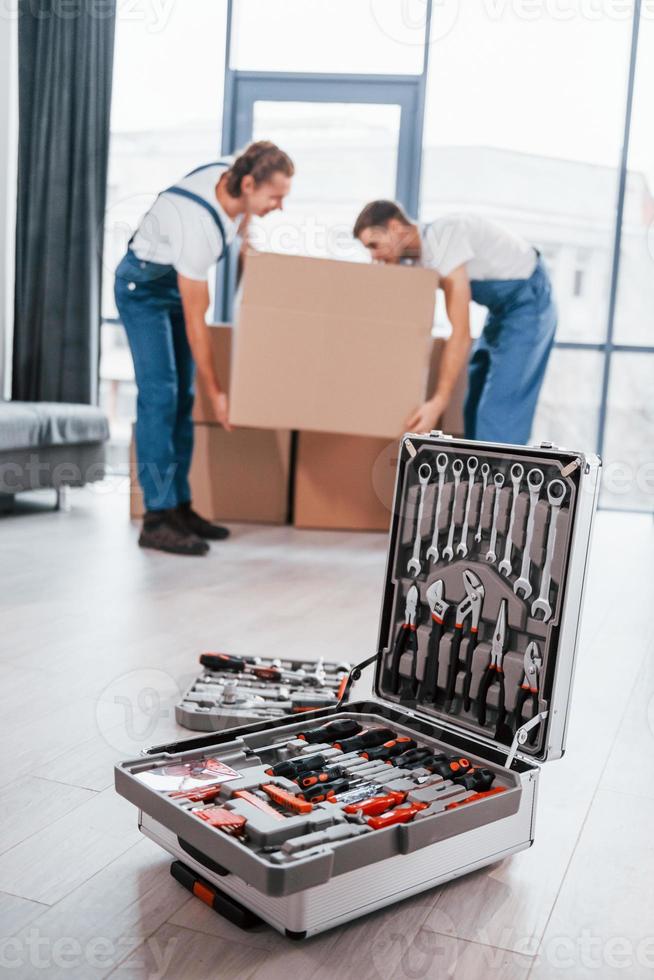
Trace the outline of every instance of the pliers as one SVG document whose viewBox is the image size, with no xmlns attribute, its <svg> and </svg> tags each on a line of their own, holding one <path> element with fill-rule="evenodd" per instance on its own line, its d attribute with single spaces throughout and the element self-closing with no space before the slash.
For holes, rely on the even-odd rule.
<svg viewBox="0 0 654 980">
<path fill-rule="evenodd" d="M 524 657 L 524 677 L 517 693 L 514 711 L 515 729 L 520 728 L 523 722 L 523 712 L 526 701 L 531 697 L 532 707 L 530 718 L 535 717 L 539 712 L 539 680 L 542 667 L 542 659 L 538 645 L 534 640 L 528 644 Z M 532 742 L 536 736 L 537 725 L 530 731 L 528 740 Z"/>
<path fill-rule="evenodd" d="M 409 588 L 406 599 L 404 622 L 400 625 L 396 638 L 387 677 L 387 686 L 391 693 L 397 695 L 400 691 L 400 675 L 399 670 L 401 658 L 406 651 L 411 652 L 412 660 L 410 676 L 404 679 L 401 697 L 405 699 L 414 699 L 416 695 L 416 665 L 418 649 L 417 628 L 419 593 L 418 587 L 414 584 Z"/>
<path fill-rule="evenodd" d="M 486 705 L 488 693 L 494 681 L 498 680 L 499 688 L 497 710 L 498 714 L 496 731 L 502 728 L 505 716 L 505 689 L 504 684 L 503 661 L 507 643 L 507 600 L 502 598 L 498 617 L 491 644 L 491 655 L 489 663 L 481 680 L 478 695 L 478 722 L 483 727 L 486 722 Z"/>
<path fill-rule="evenodd" d="M 431 613 L 432 625 L 428 644 L 427 655 L 423 670 L 423 676 L 418 689 L 418 699 L 434 701 L 436 697 L 439 661 L 439 647 L 443 631 L 445 617 L 450 604 L 446 603 L 443 598 L 443 592 L 444 588 L 442 580 L 436 580 L 427 588 L 426 597 Z"/>
<path fill-rule="evenodd" d="M 456 617 L 454 631 L 450 648 L 446 692 L 445 710 L 450 712 L 455 695 L 456 683 L 460 668 L 459 661 L 459 651 L 463 634 L 464 621 L 470 617 L 470 631 L 465 666 L 465 672 L 463 692 L 464 707 L 470 708 L 470 699 L 469 694 L 473 654 L 477 642 L 479 622 L 485 593 L 483 584 L 476 574 L 469 569 L 465 569 L 462 574 L 466 595 L 456 608 Z"/>
</svg>

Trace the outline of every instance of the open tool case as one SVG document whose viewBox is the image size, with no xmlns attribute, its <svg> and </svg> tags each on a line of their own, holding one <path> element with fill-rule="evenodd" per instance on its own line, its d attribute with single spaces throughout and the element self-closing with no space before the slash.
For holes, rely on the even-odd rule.
<svg viewBox="0 0 654 980">
<path fill-rule="evenodd" d="M 334 707 L 342 698 L 351 668 L 350 663 L 337 663 L 265 658 L 249 658 L 220 653 L 205 653 L 199 659 L 204 669 L 191 684 L 175 707 L 175 716 L 178 724 L 193 731 L 216 731 L 269 719 L 273 719 L 325 707 Z"/>
<path fill-rule="evenodd" d="M 293 938 L 302 938 L 355 918 L 525 849 L 533 843 L 539 764 L 563 754 L 589 545 L 599 483 L 600 459 L 547 446 L 519 447 L 456 441 L 435 432 L 428 436 L 405 435 L 400 451 L 377 655 L 358 663 L 349 678 L 356 681 L 367 666 L 374 665 L 374 694 L 370 700 L 345 702 L 297 717 L 260 722 L 148 749 L 141 757 L 116 765 L 116 790 L 140 809 L 140 830 L 176 857 L 171 873 L 206 902 L 244 927 L 262 919 Z M 185 771 L 184 765 L 215 767 L 223 779 L 210 803 L 193 801 L 155 787 L 160 773 Z M 301 786 L 307 767 L 329 782 L 305 791 Z M 347 768 L 348 778 L 331 782 L 333 765 Z M 310 807 L 302 798 L 313 792 Z"/>
</svg>

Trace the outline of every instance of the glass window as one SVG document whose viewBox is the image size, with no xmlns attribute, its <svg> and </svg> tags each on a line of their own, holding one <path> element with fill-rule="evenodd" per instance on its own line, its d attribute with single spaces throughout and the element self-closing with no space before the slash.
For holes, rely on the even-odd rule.
<svg viewBox="0 0 654 980">
<path fill-rule="evenodd" d="M 617 171 L 622 137 L 626 76 L 630 44 L 630 11 L 589 18 L 575 4 L 534 4 L 528 0 L 505 4 L 489 4 L 483 0 L 434 6 L 423 155 L 421 216 L 426 221 L 448 211 L 468 210 L 486 215 L 527 238 L 541 249 L 551 272 L 559 310 L 559 340 L 598 342 L 605 340 L 617 183 Z M 586 254 L 582 274 L 577 276 L 579 250 Z"/>
<path fill-rule="evenodd" d="M 242 70 L 304 72 L 391 74 L 419 74 L 422 69 L 426 8 L 426 0 L 308 0 L 234 0 L 231 67 Z"/>
<path fill-rule="evenodd" d="M 654 385 L 654 353 L 617 353 L 612 354 L 604 451 L 604 465 L 603 488 L 599 504 L 623 509 L 639 509 L 654 512 L 654 406 L 652 400 Z"/>
<path fill-rule="evenodd" d="M 117 316 L 113 296 L 114 271 L 137 224 L 159 191 L 194 167 L 220 156 L 226 18 L 224 5 L 208 0 L 194 0 L 192 12 L 185 4 L 119 5 L 116 29 L 106 221 L 104 241 L 103 316 L 110 320 Z M 110 416 L 112 440 L 127 443 L 135 410 L 135 393 L 132 362 L 122 325 L 105 322 L 102 329 L 100 373 L 102 405 Z"/>
<path fill-rule="evenodd" d="M 531 442 L 550 441 L 556 445 L 574 450 L 585 449 L 593 452 L 597 444 L 599 409 L 601 393 L 604 356 L 601 352 L 572 349 L 555 348 L 552 352 L 540 397 L 532 431 Z"/>
<path fill-rule="evenodd" d="M 614 341 L 621 344 L 654 345 L 654 143 L 652 137 L 652 119 L 654 112 L 654 20 L 644 14 L 641 18 L 629 150 L 629 172 L 625 201 L 621 248 L 621 258 L 614 329 Z"/>
<path fill-rule="evenodd" d="M 400 106 L 392 105 L 258 101 L 254 105 L 252 137 L 273 139 L 291 155 L 296 167 L 292 191 L 284 205 L 284 210 L 272 213 L 263 219 L 253 221 L 251 233 L 253 245 L 261 250 L 349 260 L 367 261 L 365 250 L 351 238 L 353 223 L 363 204 L 376 197 L 394 197 L 395 193 L 400 117 Z"/>
</svg>

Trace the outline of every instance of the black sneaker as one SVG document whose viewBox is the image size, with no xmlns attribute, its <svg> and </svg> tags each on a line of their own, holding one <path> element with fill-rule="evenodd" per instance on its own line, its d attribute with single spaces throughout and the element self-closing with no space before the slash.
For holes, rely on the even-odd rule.
<svg viewBox="0 0 654 980">
<path fill-rule="evenodd" d="M 212 540 L 224 540 L 231 534 L 227 528 L 212 523 L 203 518 L 192 509 L 190 501 L 177 506 L 175 513 L 180 526 L 201 539 Z"/>
<path fill-rule="evenodd" d="M 209 545 L 198 537 L 181 527 L 178 521 L 170 517 L 176 517 L 174 511 L 147 512 L 144 517 L 142 530 L 138 542 L 140 547 L 163 551 L 168 553 L 192 556 L 206 555 L 209 550 Z"/>
</svg>

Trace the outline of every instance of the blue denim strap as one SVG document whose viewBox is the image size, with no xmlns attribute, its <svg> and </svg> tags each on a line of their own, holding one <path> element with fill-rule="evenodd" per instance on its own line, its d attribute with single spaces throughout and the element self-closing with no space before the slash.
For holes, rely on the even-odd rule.
<svg viewBox="0 0 654 980">
<path fill-rule="evenodd" d="M 177 186 L 172 186 L 161 193 L 170 193 L 179 195 L 193 201 L 203 207 L 213 218 L 218 228 L 222 241 L 222 248 L 221 255 L 225 253 L 227 246 L 226 237 L 223 225 L 217 210 L 205 199 L 193 192 Z"/>
</svg>

